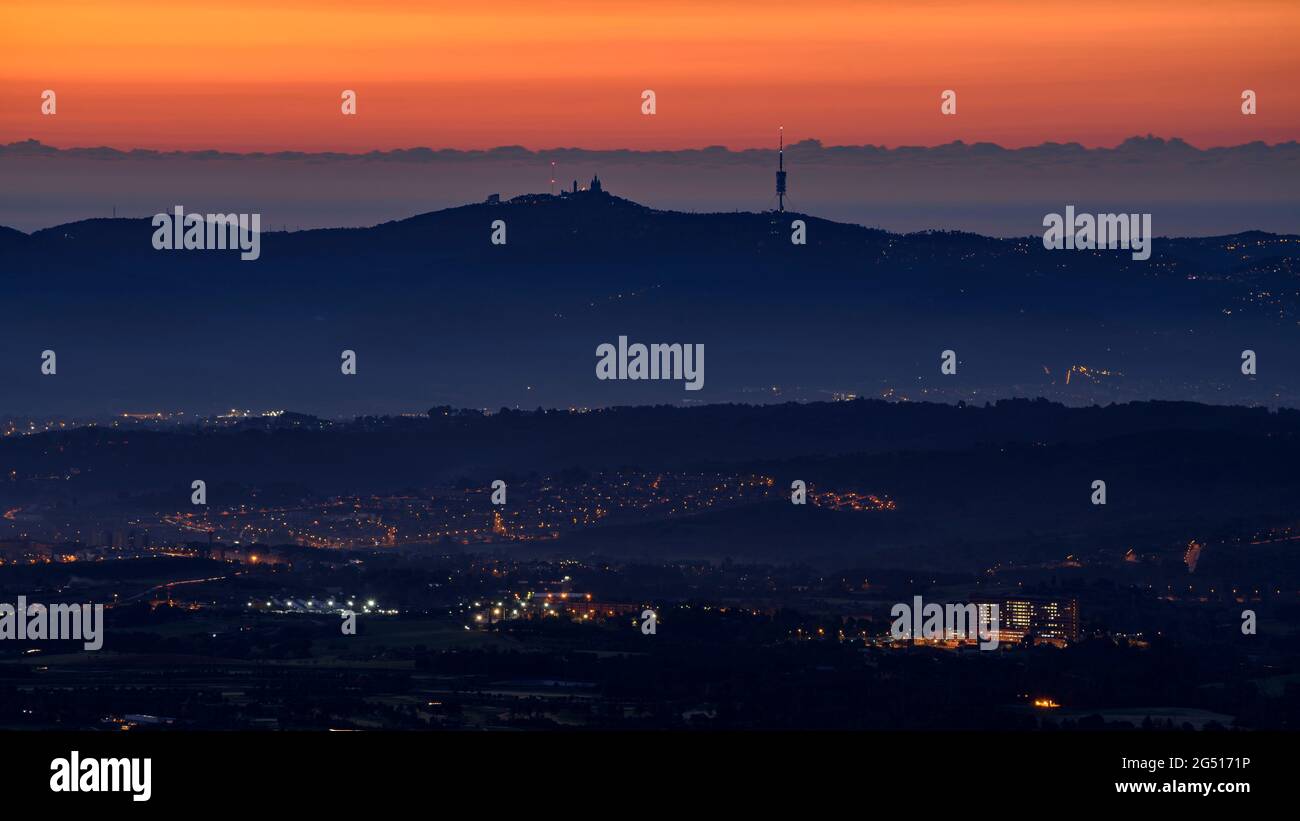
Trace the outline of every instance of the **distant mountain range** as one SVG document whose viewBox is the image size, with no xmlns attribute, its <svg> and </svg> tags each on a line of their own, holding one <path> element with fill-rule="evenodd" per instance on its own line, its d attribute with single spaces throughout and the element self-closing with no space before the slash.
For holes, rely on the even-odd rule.
<svg viewBox="0 0 1300 821">
<path fill-rule="evenodd" d="M 0 175 L 7 195 L 0 198 L 0 223 L 30 231 L 93 216 L 147 216 L 179 202 L 197 210 L 263 213 L 268 224 L 305 227 L 364 226 L 476 200 L 496 191 L 505 198 L 548 188 L 553 177 L 563 189 L 599 174 L 621 194 L 660 209 L 703 212 L 775 208 L 776 147 L 734 150 L 718 146 L 666 151 L 553 149 L 534 150 L 518 146 L 465 150 L 418 147 L 353 154 L 334 153 L 123 150 L 109 147 L 57 148 L 28 140 L 0 146 Z M 1086 147 L 1077 143 L 1052 143 L 1014 148 L 958 141 L 934 146 L 827 145 L 810 138 L 786 147 L 790 205 L 828 219 L 897 231 L 956 229 L 996 236 L 1020 236 L 1037 230 L 1043 215 L 1071 203 L 1084 210 L 1152 213 L 1159 234 L 1205 236 L 1252 230 L 1300 232 L 1300 144 L 1293 142 L 1200 148 L 1178 139 L 1143 136 L 1128 139 L 1113 147 Z"/>
<path fill-rule="evenodd" d="M 1299 236 L 1253 232 L 1208 238 L 1156 238 L 1150 261 L 1133 261 L 1127 251 L 1046 251 L 1039 236 L 999 239 L 958 232 L 893 233 L 794 213 L 690 213 L 655 210 L 607 193 L 581 192 L 566 196 L 532 195 L 447 209 L 365 228 L 266 232 L 257 261 L 241 261 L 236 251 L 155 251 L 149 219 L 94 219 L 27 233 L 0 229 L 0 274 L 12 312 L 0 332 L 0 368 L 6 413 L 290 407 L 328 415 L 422 409 L 434 403 L 477 408 L 824 399 L 835 393 L 955 401 L 1029 395 L 1079 402 L 1153 398 L 1235 403 L 1300 403 Z M 706 345 L 705 390 L 686 393 L 680 383 L 598 381 L 595 348 L 622 335 L 636 341 Z M 41 376 L 39 356 L 46 348 L 58 352 L 58 375 Z M 1257 351 L 1260 373 L 1252 378 L 1239 370 L 1243 349 Z M 340 353 L 357 351 L 358 375 L 340 375 Z M 940 353 L 957 351 L 958 374 L 940 375 Z M 807 245 L 791 244 L 791 221 L 806 222 Z M 490 243 L 495 220 L 507 225 L 507 245 Z"/>
</svg>

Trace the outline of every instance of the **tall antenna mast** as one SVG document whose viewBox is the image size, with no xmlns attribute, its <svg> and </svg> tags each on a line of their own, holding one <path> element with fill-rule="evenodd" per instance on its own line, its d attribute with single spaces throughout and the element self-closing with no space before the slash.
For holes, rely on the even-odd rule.
<svg viewBox="0 0 1300 821">
<path fill-rule="evenodd" d="M 555 168 L 556 164 L 555 161 L 551 161 L 551 175 L 550 184 L 551 188 L 550 192 L 552 196 L 555 194 L 555 186 L 556 182 L 555 173 Z"/>
<path fill-rule="evenodd" d="M 778 198 L 778 211 L 784 213 L 784 201 L 786 194 L 786 173 L 784 169 L 783 158 L 783 126 L 779 128 L 779 135 L 778 170 L 776 173 L 776 191 Z"/>
</svg>

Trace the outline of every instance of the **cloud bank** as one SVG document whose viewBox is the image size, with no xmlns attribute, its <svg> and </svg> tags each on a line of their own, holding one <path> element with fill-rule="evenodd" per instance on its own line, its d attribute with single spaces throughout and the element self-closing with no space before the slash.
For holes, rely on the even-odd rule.
<svg viewBox="0 0 1300 821">
<path fill-rule="evenodd" d="M 773 208 L 776 150 L 710 148 L 666 151 L 498 148 L 481 150 L 415 148 L 357 154 L 284 152 L 243 154 L 215 151 L 167 152 L 100 147 L 59 149 L 31 140 L 0 146 L 0 225 L 31 231 L 85 218 L 111 216 L 148 216 L 180 204 L 192 210 L 261 213 L 267 228 L 364 226 L 483 199 L 494 192 L 504 197 L 549 190 L 553 162 L 557 189 L 598 175 L 610 191 L 656 208 L 692 211 L 760 211 Z M 931 147 L 828 146 L 811 139 L 786 147 L 790 208 L 830 219 L 899 231 L 958 229 L 996 236 L 1040 234 L 1043 215 L 1071 204 L 1088 211 L 1150 212 L 1157 235 L 1214 235 L 1252 229 L 1289 233 L 1300 231 L 1300 143 L 1293 142 L 1200 149 L 1180 139 L 1133 137 L 1112 148 L 1088 148 L 1073 142 L 1009 149 L 990 143 L 952 143 Z"/>
</svg>

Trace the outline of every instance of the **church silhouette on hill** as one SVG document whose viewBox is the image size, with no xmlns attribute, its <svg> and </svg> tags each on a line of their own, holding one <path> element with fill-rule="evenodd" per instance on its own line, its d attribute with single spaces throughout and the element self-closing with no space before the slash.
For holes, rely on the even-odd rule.
<svg viewBox="0 0 1300 821">
<path fill-rule="evenodd" d="M 594 175 L 588 185 L 580 188 L 578 180 L 573 180 L 571 190 L 562 189 L 557 193 L 523 194 L 511 199 L 511 203 L 530 203 L 535 204 L 553 200 L 557 198 L 566 200 L 575 199 L 598 198 L 602 200 L 615 200 L 604 188 L 598 175 Z M 488 195 L 485 201 L 486 205 L 498 205 L 502 203 L 501 195 L 497 192 Z"/>
<path fill-rule="evenodd" d="M 571 191 L 561 191 L 561 196 L 570 196 L 582 194 L 606 195 L 598 175 L 594 175 L 588 186 L 584 188 L 580 188 L 577 180 L 573 180 Z"/>
</svg>

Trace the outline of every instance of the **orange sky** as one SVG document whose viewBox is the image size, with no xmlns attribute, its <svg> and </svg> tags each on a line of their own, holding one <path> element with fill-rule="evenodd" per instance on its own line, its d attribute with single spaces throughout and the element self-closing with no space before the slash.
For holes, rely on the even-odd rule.
<svg viewBox="0 0 1300 821">
<path fill-rule="evenodd" d="M 364 150 L 414 146 L 478 148 L 500 145 L 659 148 L 769 146 L 780 123 L 790 139 L 817 138 L 828 144 L 936 144 L 958 139 L 1016 146 L 1051 140 L 1110 146 L 1133 134 L 1180 136 L 1199 146 L 1300 139 L 1300 3 L 1295 0 L 1128 0 L 1019 2 L 691 0 L 491 0 L 480 2 L 245 0 L 210 2 L 0 0 L 0 144 L 31 137 L 53 145 L 242 150 Z M 359 116 L 341 116 L 339 94 L 346 87 L 359 92 Z M 948 87 L 958 92 L 958 116 L 940 116 L 938 95 Z M 1240 93 L 1247 87 L 1259 93 L 1259 114 L 1240 115 Z M 40 93 L 48 87 L 58 94 L 58 114 L 40 115 Z M 641 90 L 658 93 L 657 115 L 640 114 Z"/>
</svg>

